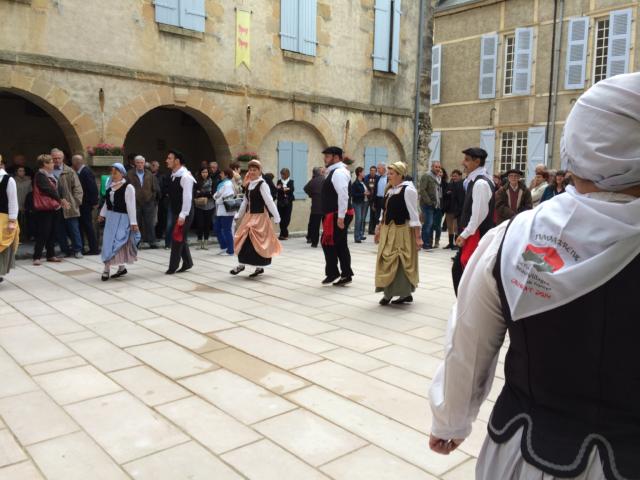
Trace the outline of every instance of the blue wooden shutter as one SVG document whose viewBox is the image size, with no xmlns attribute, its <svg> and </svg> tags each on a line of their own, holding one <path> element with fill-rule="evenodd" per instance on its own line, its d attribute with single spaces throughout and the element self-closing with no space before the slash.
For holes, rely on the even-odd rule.
<svg viewBox="0 0 640 480">
<path fill-rule="evenodd" d="M 432 47 L 432 61 L 431 84 L 431 104 L 440 104 L 441 68 L 441 45 L 436 45 Z"/>
<path fill-rule="evenodd" d="M 279 173 L 283 168 L 287 168 L 291 173 L 293 170 L 293 143 L 286 141 L 279 141 L 277 146 L 278 154 L 278 170 L 276 173 L 276 179 L 279 178 Z"/>
<path fill-rule="evenodd" d="M 494 172 L 495 145 L 495 130 L 484 130 L 480 132 L 480 147 L 486 151 L 488 155 L 485 162 L 485 168 L 491 176 Z"/>
<path fill-rule="evenodd" d="M 281 29 L 280 33 L 281 39 L 281 47 L 283 50 L 298 51 L 299 25 L 298 0 L 281 0 Z"/>
<path fill-rule="evenodd" d="M 374 43 L 373 60 L 373 66 L 374 70 L 389 72 L 389 60 L 391 40 L 391 0 L 376 0 L 375 5 Z"/>
<path fill-rule="evenodd" d="M 607 70 L 607 78 L 629 72 L 629 58 L 631 35 L 631 31 L 632 9 L 625 9 L 611 12 L 610 16 L 608 49 Z"/>
<path fill-rule="evenodd" d="M 366 147 L 365 150 L 365 169 L 367 174 L 369 173 L 369 169 L 373 166 L 377 166 L 376 157 L 376 148 L 374 147 Z"/>
<path fill-rule="evenodd" d="M 205 21 L 206 19 L 205 4 L 204 0 L 180 0 L 180 26 L 184 28 L 200 32 L 205 32 Z"/>
<path fill-rule="evenodd" d="M 392 31 L 391 66 L 391 72 L 396 73 L 397 75 L 399 68 L 400 44 L 401 14 L 402 16 L 401 5 L 401 0 L 394 0 L 393 4 L 392 21 Z"/>
<path fill-rule="evenodd" d="M 518 95 L 528 95 L 530 92 L 533 51 L 533 28 L 518 28 L 515 32 L 514 64 L 513 83 L 513 94 Z"/>
<path fill-rule="evenodd" d="M 383 163 L 388 166 L 388 152 L 387 148 L 383 147 L 376 147 L 376 165 L 382 163 Z"/>
<path fill-rule="evenodd" d="M 528 129 L 527 148 L 527 170 L 526 174 L 527 184 L 529 184 L 535 175 L 535 166 L 539 164 L 545 164 L 545 141 L 546 131 L 545 127 L 533 127 Z"/>
<path fill-rule="evenodd" d="M 154 0 L 155 10 L 155 19 L 157 23 L 168 24 L 166 25 L 180 26 L 179 0 Z"/>
<path fill-rule="evenodd" d="M 481 42 L 480 75 L 479 90 L 479 99 L 495 98 L 496 94 L 496 77 L 497 61 L 498 39 L 498 35 L 494 33 L 492 34 L 483 35 Z"/>
<path fill-rule="evenodd" d="M 441 132 L 437 131 L 431 132 L 431 138 L 429 144 L 430 155 L 429 160 L 430 164 L 434 162 L 440 162 L 441 140 Z"/>
<path fill-rule="evenodd" d="M 570 19 L 568 36 L 567 55 L 565 71 L 565 89 L 583 89 L 585 84 L 586 70 L 586 62 L 589 26 L 589 17 L 580 17 Z"/>
<path fill-rule="evenodd" d="M 317 0 L 300 0 L 300 7 L 299 48 L 299 52 L 306 55 L 316 56 L 317 34 Z"/>
<path fill-rule="evenodd" d="M 303 189 L 304 185 L 307 183 L 308 175 L 308 146 L 304 143 L 293 143 L 293 151 L 292 162 L 291 177 L 294 182 L 294 199 L 303 199 L 307 197 Z"/>
</svg>

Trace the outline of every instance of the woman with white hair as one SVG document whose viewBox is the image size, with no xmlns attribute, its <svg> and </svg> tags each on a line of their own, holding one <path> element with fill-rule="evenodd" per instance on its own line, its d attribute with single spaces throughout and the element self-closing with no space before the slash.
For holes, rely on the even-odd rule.
<svg viewBox="0 0 640 480">
<path fill-rule="evenodd" d="M 15 265 L 15 255 L 18 248 L 19 240 L 18 211 L 19 213 L 16 182 L 6 171 L 2 156 L 0 154 L 0 282 L 3 282 L 3 276 L 7 274 Z"/>
<path fill-rule="evenodd" d="M 430 449 L 443 454 L 452 453 L 470 433 L 480 408 L 489 393 L 506 332 L 511 340 L 505 361 L 505 385 L 496 402 L 489 421 L 488 435 L 478 458 L 475 477 L 480 480 L 573 478 L 579 480 L 640 478 L 640 364 L 636 355 L 640 330 L 636 293 L 640 288 L 640 72 L 602 80 L 579 98 L 566 121 L 561 147 L 562 160 L 575 180 L 575 187 L 532 210 L 524 212 L 487 233 L 466 267 L 449 325 L 444 363 L 436 373 L 429 395 L 433 414 Z"/>
<path fill-rule="evenodd" d="M 375 280 L 376 292 L 384 292 L 380 305 L 411 303 L 413 300 L 412 294 L 417 286 L 419 277 L 418 268 L 418 251 L 422 247 L 421 226 L 418 210 L 418 193 L 412 182 L 403 180 L 407 174 L 407 166 L 402 162 L 396 162 L 388 166 L 387 173 L 387 184 L 382 211 L 375 232 L 375 242 L 379 244 L 378 249 Z M 392 301 L 395 296 L 399 298 Z"/>
<path fill-rule="evenodd" d="M 104 264 L 104 270 L 101 277 L 102 281 L 106 281 L 110 278 L 117 278 L 127 274 L 126 264 L 131 264 L 137 261 L 137 246 L 140 240 L 140 234 L 137 222 L 135 190 L 134 186 L 127 182 L 125 177 L 127 173 L 125 167 L 120 163 L 112 164 L 111 179 L 106 191 L 105 200 L 99 216 L 99 222 L 105 222 L 101 257 Z M 114 266 L 118 266 L 116 274 L 110 275 L 110 269 Z"/>
</svg>

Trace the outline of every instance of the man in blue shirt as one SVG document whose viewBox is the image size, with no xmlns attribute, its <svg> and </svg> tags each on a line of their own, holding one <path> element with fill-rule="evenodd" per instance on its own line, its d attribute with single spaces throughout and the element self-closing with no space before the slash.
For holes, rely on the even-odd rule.
<svg viewBox="0 0 640 480">
<path fill-rule="evenodd" d="M 372 216 L 370 219 L 369 228 L 370 232 L 373 224 L 373 232 L 379 221 L 379 217 L 384 205 L 384 196 L 387 183 L 386 166 L 383 162 L 377 165 L 377 179 L 372 197 L 373 207 Z"/>
</svg>

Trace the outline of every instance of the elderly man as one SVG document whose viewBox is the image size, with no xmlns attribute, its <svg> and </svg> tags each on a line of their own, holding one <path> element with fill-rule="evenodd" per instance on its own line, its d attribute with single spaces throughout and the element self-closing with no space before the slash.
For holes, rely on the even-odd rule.
<svg viewBox="0 0 640 480">
<path fill-rule="evenodd" d="M 80 206 L 80 215 L 79 219 L 81 231 L 86 236 L 89 247 L 88 255 L 96 255 L 100 254 L 94 226 L 94 212 L 99 202 L 99 195 L 97 186 L 95 176 L 91 169 L 85 164 L 85 160 L 83 154 L 77 154 L 72 156 L 72 167 L 79 177 L 83 192 L 82 202 Z"/>
<path fill-rule="evenodd" d="M 531 193 L 522 179 L 522 172 L 516 169 L 512 169 L 507 172 L 508 183 L 496 191 L 496 201 L 497 225 L 512 218 L 523 211 L 533 209 Z"/>
<path fill-rule="evenodd" d="M 79 259 L 83 257 L 82 251 L 83 249 L 79 220 L 80 216 L 80 208 L 83 198 L 83 190 L 78 176 L 74 170 L 64 163 L 65 154 L 59 149 L 55 148 L 50 151 L 54 166 L 53 174 L 57 177 L 62 193 L 63 205 L 62 212 L 56 221 L 56 230 L 58 242 L 62 251 L 67 257 L 74 256 Z M 71 240 L 71 247 L 69 247 L 68 241 L 69 237 Z"/>
<path fill-rule="evenodd" d="M 422 229 L 423 250 L 433 250 L 434 216 L 436 211 L 442 207 L 441 170 L 441 163 L 435 160 L 431 165 L 431 170 L 420 177 L 419 186 L 419 191 L 420 205 L 422 210 L 424 221 Z"/>
<path fill-rule="evenodd" d="M 508 330 L 510 342 L 505 361 L 505 385 L 494 406 L 488 426 L 489 434 L 479 456 L 475 474 L 478 480 L 576 478 L 580 480 L 638 478 L 640 426 L 640 363 L 637 358 L 637 342 L 640 337 L 636 293 L 640 288 L 640 199 L 640 73 L 615 76 L 598 83 L 578 99 L 566 122 L 561 147 L 562 160 L 575 179 L 575 187 L 568 187 L 566 193 L 512 219 L 487 234 L 468 265 L 460 286 L 459 301 L 453 309 L 448 331 L 445 361 L 436 374 L 430 392 L 433 420 L 430 448 L 448 455 L 470 434 L 472 424 L 490 390 L 502 343 Z"/>
<path fill-rule="evenodd" d="M 157 248 L 155 232 L 155 226 L 157 219 L 157 204 L 159 196 L 158 181 L 151 171 L 146 166 L 146 159 L 141 155 L 137 155 L 134 160 L 134 168 L 127 172 L 127 182 L 134 186 L 136 194 L 136 209 L 138 222 L 141 228 L 142 241 L 148 244 L 149 248 L 153 249 Z"/>
</svg>

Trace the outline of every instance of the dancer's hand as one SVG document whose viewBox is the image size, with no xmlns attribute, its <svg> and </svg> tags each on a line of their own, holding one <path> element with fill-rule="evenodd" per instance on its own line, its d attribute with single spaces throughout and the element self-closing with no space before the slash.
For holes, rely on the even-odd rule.
<svg viewBox="0 0 640 480">
<path fill-rule="evenodd" d="M 461 248 L 465 245 L 466 241 L 466 240 L 464 237 L 460 236 L 459 235 L 455 242 L 457 246 Z"/>
<path fill-rule="evenodd" d="M 180 216 L 177 220 L 177 224 L 180 226 L 184 225 L 185 221 L 185 219 L 181 217 Z"/>
<path fill-rule="evenodd" d="M 430 434 L 429 441 L 429 446 L 431 450 L 437 453 L 444 455 L 448 455 L 452 452 L 457 449 L 460 444 L 465 440 L 463 439 L 455 439 L 447 440 L 441 439 Z"/>
<path fill-rule="evenodd" d="M 139 231 L 139 227 L 136 223 L 136 225 L 131 224 L 133 225 L 130 226 L 132 231 L 134 232 L 138 232 Z"/>
<path fill-rule="evenodd" d="M 345 225 L 344 218 L 338 218 L 337 223 L 338 229 L 339 227 L 342 231 L 345 227 Z"/>
<path fill-rule="evenodd" d="M 416 236 L 416 245 L 418 249 L 421 249 L 423 245 L 423 241 L 421 237 L 422 236 Z"/>
<path fill-rule="evenodd" d="M 98 219 L 98 223 L 104 223 L 105 219 L 106 218 L 102 216 L 98 216 L 97 221 Z"/>
<path fill-rule="evenodd" d="M 380 226 L 378 225 L 375 230 L 374 239 L 375 244 L 378 244 L 380 240 Z"/>
</svg>

